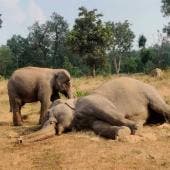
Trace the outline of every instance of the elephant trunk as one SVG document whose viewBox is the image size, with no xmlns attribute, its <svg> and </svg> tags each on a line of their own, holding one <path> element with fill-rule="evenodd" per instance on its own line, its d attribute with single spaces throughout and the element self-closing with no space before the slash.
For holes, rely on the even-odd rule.
<svg viewBox="0 0 170 170">
<path fill-rule="evenodd" d="M 67 90 L 69 91 L 63 91 L 60 93 L 65 94 L 63 95 L 69 99 L 73 98 L 73 95 L 71 89 Z"/>
<path fill-rule="evenodd" d="M 71 90 L 69 90 L 67 94 L 67 95 L 69 99 L 73 98 L 73 95 Z"/>
<path fill-rule="evenodd" d="M 56 132 L 55 128 L 55 124 L 49 124 L 48 126 L 44 127 L 41 129 L 31 134 L 23 136 L 21 136 L 18 138 L 18 142 L 19 144 L 24 143 L 22 144 L 27 144 L 43 140 L 49 138 L 53 136 L 55 136 Z"/>
</svg>

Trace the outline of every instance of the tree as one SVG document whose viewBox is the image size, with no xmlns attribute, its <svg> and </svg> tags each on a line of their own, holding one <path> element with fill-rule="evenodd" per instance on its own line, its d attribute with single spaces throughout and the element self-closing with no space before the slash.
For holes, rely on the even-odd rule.
<svg viewBox="0 0 170 170">
<path fill-rule="evenodd" d="M 35 66 L 39 66 L 46 67 L 49 65 L 48 61 L 50 46 L 51 46 L 50 37 L 50 29 L 48 25 L 46 24 L 41 24 L 41 25 L 37 22 L 36 22 L 30 27 L 29 28 L 29 32 L 28 39 L 30 47 L 30 51 L 32 56 L 31 55 L 32 60 L 32 64 Z"/>
<path fill-rule="evenodd" d="M 50 29 L 50 35 L 51 51 L 51 55 L 52 59 L 51 64 L 53 67 L 62 67 L 62 64 L 63 66 L 65 56 L 68 50 L 66 46 L 66 37 L 68 34 L 68 25 L 66 21 L 65 21 L 63 17 L 54 12 L 51 17 L 51 20 L 49 21 L 47 21 L 47 25 Z"/>
<path fill-rule="evenodd" d="M 62 66 L 64 62 L 64 56 L 65 58 L 67 52 L 66 41 L 66 37 L 68 33 L 68 25 L 66 21 L 64 21 L 63 17 L 57 14 L 58 13 L 53 13 L 51 17 L 51 20 L 48 20 L 45 24 L 41 24 L 41 25 L 37 22 L 32 25 L 29 29 L 30 33 L 29 31 L 28 39 L 31 49 L 32 59 L 33 65 L 36 65 L 46 67 L 54 67 L 52 68 L 62 67 Z"/>
<path fill-rule="evenodd" d="M 19 68 L 25 66 L 26 61 L 28 61 L 31 59 L 27 59 L 28 55 L 29 53 L 30 55 L 30 51 L 27 52 L 28 45 L 28 41 L 27 38 L 24 38 L 19 35 L 13 35 L 12 38 L 7 41 L 7 45 L 10 49 L 12 53 L 12 57 L 13 69 Z"/>
<path fill-rule="evenodd" d="M 160 68 L 165 69 L 169 67 L 170 67 L 170 43 L 168 42 L 164 42 L 160 45 L 157 45 L 157 44 L 152 47 L 152 50 L 155 52 L 151 55 L 153 56 L 152 59 L 152 60 L 155 65 L 155 66 Z"/>
<path fill-rule="evenodd" d="M 165 17 L 166 17 L 170 16 L 170 0 L 162 0 L 162 3 L 161 10 L 164 16 Z M 167 37 L 170 37 L 170 23 L 168 23 L 168 25 L 163 28 L 163 32 L 167 34 Z"/>
<path fill-rule="evenodd" d="M 2 26 L 2 19 L 1 18 L 2 14 L 0 14 L 0 29 Z"/>
<path fill-rule="evenodd" d="M 12 54 L 10 50 L 7 46 L 1 46 L 0 49 L 0 75 L 6 76 L 8 75 L 10 71 L 10 67 L 12 64 Z"/>
<path fill-rule="evenodd" d="M 110 56 L 111 56 L 112 60 L 114 63 L 115 70 L 118 75 L 120 71 L 122 57 L 128 56 L 127 55 L 130 50 L 132 46 L 133 41 L 135 37 L 135 36 L 131 29 L 130 30 L 130 25 L 128 21 L 127 20 L 122 23 L 120 22 L 116 23 L 112 22 L 113 23 L 108 23 L 112 29 L 113 37 L 113 41 L 112 39 L 113 44 L 112 44 Z"/>
<path fill-rule="evenodd" d="M 162 5 L 161 10 L 164 15 L 165 16 L 169 16 L 170 14 L 170 1 L 168 0 L 162 0 Z"/>
<path fill-rule="evenodd" d="M 145 45 L 147 40 L 145 36 L 143 35 L 141 35 L 138 40 L 138 44 L 139 48 L 145 48 Z"/>
<path fill-rule="evenodd" d="M 109 27 L 105 24 L 103 24 L 101 19 L 102 15 L 97 13 L 97 9 L 92 9 L 94 10 L 89 11 L 84 7 L 80 7 L 79 10 L 79 17 L 75 20 L 75 24 L 72 30 L 69 34 L 68 39 L 68 43 L 70 46 L 73 52 L 79 55 L 81 61 L 89 66 L 92 70 L 92 75 L 95 76 L 97 67 L 101 67 L 105 64 L 106 58 L 106 51 L 110 45 L 112 34 L 110 27 Z"/>
<path fill-rule="evenodd" d="M 164 26 L 163 31 L 163 33 L 166 33 L 168 38 L 169 36 L 170 38 L 170 23 L 169 21 L 168 25 Z M 166 39 L 165 38 L 165 40 L 166 40 Z"/>
</svg>

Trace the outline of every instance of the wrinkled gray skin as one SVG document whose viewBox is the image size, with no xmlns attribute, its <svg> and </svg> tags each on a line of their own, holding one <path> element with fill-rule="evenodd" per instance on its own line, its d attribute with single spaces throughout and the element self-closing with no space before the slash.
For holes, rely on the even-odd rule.
<svg viewBox="0 0 170 170">
<path fill-rule="evenodd" d="M 166 104 L 156 90 L 151 86 L 134 79 L 121 77 L 108 82 L 103 85 L 97 89 L 91 94 L 87 96 L 77 99 L 61 100 L 61 99 L 54 101 L 49 110 L 43 128 L 39 131 L 35 132 L 38 139 L 39 133 L 50 126 L 54 125 L 56 132 L 52 134 L 56 134 L 60 135 L 65 131 L 74 129 L 79 130 L 87 129 L 92 130 L 97 134 L 106 138 L 115 139 L 117 136 L 119 131 L 125 126 L 131 130 L 131 134 L 134 134 L 137 129 L 138 125 L 142 125 L 146 123 L 162 123 L 166 121 L 169 122 L 170 120 L 170 106 Z M 44 137 L 48 135 L 48 133 L 44 133 Z M 34 141 L 34 138 L 31 139 Z"/>
<path fill-rule="evenodd" d="M 42 123 L 46 112 L 51 102 L 59 98 L 59 92 L 63 93 L 66 97 L 71 98 L 72 96 L 71 92 L 70 75 L 67 70 L 61 69 L 52 69 L 46 68 L 30 67 L 26 67 L 17 70 L 14 72 L 8 82 L 8 91 L 10 107 L 10 111 L 13 112 L 13 124 L 17 126 L 22 124 L 21 111 L 21 107 L 26 103 L 30 103 L 38 101 L 40 101 L 41 105 L 40 116 L 39 123 Z"/>
</svg>

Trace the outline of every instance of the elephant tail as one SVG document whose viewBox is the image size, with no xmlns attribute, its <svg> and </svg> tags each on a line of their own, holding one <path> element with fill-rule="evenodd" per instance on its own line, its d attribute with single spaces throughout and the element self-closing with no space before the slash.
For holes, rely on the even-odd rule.
<svg viewBox="0 0 170 170">
<path fill-rule="evenodd" d="M 10 109 L 9 107 L 9 112 L 12 112 L 13 111 L 12 106 L 12 101 L 10 97 L 9 98 L 9 105 Z"/>
</svg>

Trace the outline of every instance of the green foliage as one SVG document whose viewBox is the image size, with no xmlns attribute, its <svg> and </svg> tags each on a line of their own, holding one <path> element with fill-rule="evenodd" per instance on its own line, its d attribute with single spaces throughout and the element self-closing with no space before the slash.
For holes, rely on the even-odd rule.
<svg viewBox="0 0 170 170">
<path fill-rule="evenodd" d="M 126 73 L 134 73 L 138 71 L 138 63 L 137 58 L 133 57 L 126 57 L 122 62 L 122 71 Z"/>
<path fill-rule="evenodd" d="M 101 75 L 106 76 L 111 74 L 112 72 L 112 70 L 110 62 L 108 56 L 105 64 L 103 67 L 99 67 L 96 71 L 98 75 Z"/>
<path fill-rule="evenodd" d="M 0 29 L 2 26 L 2 22 L 1 15 L 3 14 L 0 14 Z"/>
<path fill-rule="evenodd" d="M 146 64 L 150 59 L 151 61 L 153 56 L 152 53 L 152 49 L 142 49 L 140 53 L 141 60 L 143 64 Z"/>
<path fill-rule="evenodd" d="M 170 0 L 162 0 L 162 3 L 161 10 L 164 16 L 165 17 L 169 17 L 170 15 Z M 167 34 L 167 38 L 168 37 L 170 36 L 170 23 L 167 24 L 169 25 L 167 25 L 163 28 L 163 32 Z"/>
<path fill-rule="evenodd" d="M 164 26 L 163 31 L 163 33 L 166 33 L 168 38 L 169 36 L 170 38 L 170 23 L 169 21 L 168 25 Z"/>
<path fill-rule="evenodd" d="M 68 70 L 71 70 L 73 67 L 67 56 L 65 56 L 64 59 L 63 67 Z"/>
<path fill-rule="evenodd" d="M 165 16 L 169 16 L 170 14 L 170 1 L 168 0 L 162 0 L 162 5 L 161 9 L 162 7 L 162 11 L 164 15 Z"/>
<path fill-rule="evenodd" d="M 72 31 L 69 34 L 68 39 L 68 43 L 71 48 L 71 50 L 75 53 L 80 57 L 81 57 L 84 62 L 83 63 L 88 65 L 88 66 L 93 69 L 93 76 L 95 73 L 95 69 L 105 64 L 106 50 L 108 49 L 112 35 L 112 33 L 110 29 L 106 24 L 102 23 L 101 16 L 102 18 L 102 14 L 97 14 L 97 9 L 96 9 L 89 11 L 84 7 L 80 7 L 79 10 L 79 16 L 80 17 L 75 20 L 75 24 Z"/>
<path fill-rule="evenodd" d="M 76 90 L 75 94 L 73 95 L 76 97 L 80 97 L 89 95 L 88 94 L 88 92 L 84 91 Z"/>
<path fill-rule="evenodd" d="M 56 68 L 63 67 L 64 59 L 64 57 L 68 55 L 68 49 L 65 44 L 66 38 L 67 33 L 68 35 L 68 24 L 64 21 L 62 17 L 55 13 L 53 13 L 51 17 L 51 20 L 48 21 L 44 24 L 40 24 L 36 22 L 30 27 L 29 28 L 29 33 L 27 38 L 24 38 L 19 35 L 15 35 L 10 39 L 7 42 L 8 47 L 10 48 L 12 52 L 13 67 L 13 71 L 14 69 L 30 65 L 32 66 L 47 67 L 51 67 Z"/>
<path fill-rule="evenodd" d="M 170 43 L 168 42 L 164 42 L 166 43 L 162 43 L 159 47 L 158 45 L 154 46 L 155 55 L 153 59 L 154 64 L 163 69 L 165 69 L 169 67 L 170 67 Z"/>
<path fill-rule="evenodd" d="M 37 22 L 35 22 L 30 28 L 29 26 L 29 31 L 28 40 L 30 48 L 30 52 L 29 57 L 31 59 L 32 63 L 31 65 L 36 66 L 47 67 L 49 65 L 48 61 L 49 63 L 48 56 L 49 58 L 50 38 L 49 28 L 47 24 L 41 24 L 41 25 Z"/>
<path fill-rule="evenodd" d="M 155 68 L 156 68 L 154 63 L 152 63 L 154 62 L 150 60 L 145 64 L 144 69 L 145 74 L 146 73 L 150 73 L 152 69 L 153 70 Z"/>
<path fill-rule="evenodd" d="M 13 35 L 12 38 L 7 41 L 7 45 L 10 49 L 12 53 L 12 58 L 13 70 L 17 68 L 19 68 L 27 65 L 27 63 L 31 62 L 31 58 L 29 58 L 31 50 L 30 52 L 29 47 L 28 40 L 24 38 L 19 35 Z"/>
<path fill-rule="evenodd" d="M 10 73 L 10 67 L 12 63 L 12 54 L 10 50 L 7 46 L 1 46 L 0 49 L 0 75 L 6 76 L 7 75 Z"/>
<path fill-rule="evenodd" d="M 152 69 L 158 67 L 164 69 L 170 68 L 170 44 L 167 40 L 148 48 L 144 47 L 147 39 L 142 34 L 139 38 L 139 47 L 143 47 L 139 50 L 131 51 L 132 44 L 135 36 L 131 29 L 128 21 L 120 22 L 110 22 L 104 23 L 102 20 L 102 14 L 98 13 L 96 8 L 89 11 L 82 6 L 79 10 L 79 15 L 73 27 L 69 32 L 67 23 L 63 17 L 56 13 L 53 13 L 51 17 L 47 22 L 40 24 L 37 22 L 30 27 L 28 36 L 24 38 L 19 35 L 13 35 L 7 42 L 7 46 L 0 47 L 0 75 L 5 76 L 9 76 L 15 69 L 26 66 L 34 66 L 56 68 L 66 68 L 71 74 L 71 75 L 76 77 L 95 74 L 106 75 L 116 72 L 127 73 L 144 72 L 148 72 Z M 86 94 L 86 92 L 77 91 L 76 96 L 82 96 Z M 168 26 L 165 31 L 166 33 L 170 30 Z M 0 26 L 1 24 L 1 15 L 0 17 Z"/>
<path fill-rule="evenodd" d="M 121 64 L 121 61 L 123 57 L 126 57 L 132 46 L 133 41 L 135 37 L 135 36 L 131 29 L 130 28 L 130 24 L 127 20 L 122 23 L 120 22 L 115 23 L 113 22 L 108 22 L 108 25 L 111 27 L 113 36 L 112 37 L 112 43 L 110 55 L 113 63 L 114 63 L 115 70 L 117 74 L 119 73 Z"/>
<path fill-rule="evenodd" d="M 0 76 L 0 81 L 6 80 L 5 79 L 1 74 Z"/>
<path fill-rule="evenodd" d="M 143 35 L 141 35 L 138 40 L 138 44 L 139 48 L 142 48 L 140 47 L 145 48 L 145 45 L 147 40 L 145 36 Z"/>
<path fill-rule="evenodd" d="M 51 64 L 53 68 L 60 67 L 62 67 L 63 64 L 65 59 L 65 55 L 67 55 L 67 51 L 68 51 L 66 44 L 66 39 L 68 32 L 68 25 L 66 21 L 65 21 L 63 17 L 58 14 L 54 12 L 51 17 L 51 20 L 49 21 L 47 21 L 47 27 L 50 28 L 50 41 L 51 49 L 50 47 L 51 59 Z"/>
</svg>

